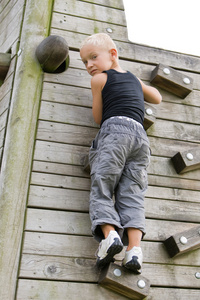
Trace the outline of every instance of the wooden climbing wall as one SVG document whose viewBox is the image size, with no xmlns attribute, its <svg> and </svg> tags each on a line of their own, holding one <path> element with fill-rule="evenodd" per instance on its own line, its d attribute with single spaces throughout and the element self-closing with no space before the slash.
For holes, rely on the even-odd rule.
<svg viewBox="0 0 200 300">
<path fill-rule="evenodd" d="M 91 236 L 88 206 L 90 183 L 89 175 L 83 170 L 83 159 L 88 153 L 91 142 L 98 130 L 93 120 L 91 108 L 92 100 L 90 88 L 90 79 L 80 59 L 78 50 L 83 39 L 88 35 L 99 32 L 108 32 L 115 41 L 118 47 L 122 67 L 132 72 L 149 85 L 151 74 L 159 62 L 193 78 L 193 91 L 183 99 L 163 89 L 159 89 L 163 97 L 163 102 L 158 106 L 155 123 L 147 130 L 152 152 L 151 163 L 148 171 L 149 187 L 145 198 L 147 233 L 142 244 L 144 255 L 143 275 L 149 279 L 151 284 L 148 300 L 178 300 L 199 299 L 200 291 L 200 280 L 198 276 L 200 265 L 200 248 L 171 259 L 163 244 L 164 240 L 179 232 L 190 229 L 199 224 L 200 220 L 199 206 L 200 200 L 200 169 L 178 175 L 170 159 L 178 152 L 200 147 L 200 73 L 200 58 L 134 44 L 128 42 L 126 24 L 122 1 L 106 0 L 90 0 L 86 1 L 72 0 L 65 1 L 55 0 L 51 24 L 51 33 L 64 37 L 70 46 L 70 66 L 63 74 L 44 74 L 43 85 L 36 137 L 26 215 L 16 297 L 17 300 L 51 300 L 76 299 L 99 300 L 109 299 L 124 300 L 128 298 L 97 285 L 99 275 L 95 267 L 95 252 L 98 245 Z M 123 253 L 117 256 L 119 264 L 123 257 Z"/>
</svg>

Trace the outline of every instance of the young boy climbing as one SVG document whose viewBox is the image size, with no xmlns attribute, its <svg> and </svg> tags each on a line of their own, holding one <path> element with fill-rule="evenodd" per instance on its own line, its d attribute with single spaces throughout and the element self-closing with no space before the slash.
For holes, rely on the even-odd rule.
<svg viewBox="0 0 200 300">
<path fill-rule="evenodd" d="M 149 163 L 150 153 L 149 142 L 145 131 L 143 127 L 144 115 L 144 99 L 150 103 L 159 104 L 162 98 L 158 90 L 153 87 L 146 85 L 134 75 L 128 71 L 123 70 L 119 64 L 117 48 L 115 44 L 108 34 L 100 33 L 86 38 L 81 47 L 80 54 L 82 60 L 88 72 L 92 76 L 91 83 L 91 87 L 93 98 L 92 112 L 95 122 L 100 125 L 100 129 L 90 149 L 89 159 L 91 170 L 90 215 L 92 226 L 92 232 L 94 237 L 100 242 L 97 254 L 97 265 L 102 268 L 113 260 L 114 255 L 122 251 L 123 245 L 127 245 L 127 247 L 122 264 L 125 267 L 136 273 L 141 273 L 141 269 L 143 257 L 140 242 L 145 233 L 144 194 L 147 188 L 147 167 Z M 113 201 L 113 195 L 115 195 L 115 201 Z"/>
</svg>

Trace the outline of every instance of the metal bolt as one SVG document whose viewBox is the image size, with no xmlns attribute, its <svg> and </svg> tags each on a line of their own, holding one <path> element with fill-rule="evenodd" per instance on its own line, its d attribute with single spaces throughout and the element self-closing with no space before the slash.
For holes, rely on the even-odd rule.
<svg viewBox="0 0 200 300">
<path fill-rule="evenodd" d="M 186 237 L 182 236 L 181 235 L 180 240 L 181 244 L 185 245 L 185 243 L 186 245 L 188 241 Z"/>
<path fill-rule="evenodd" d="M 122 274 L 120 269 L 115 269 L 114 272 L 113 272 L 116 277 L 120 277 L 121 275 Z"/>
<path fill-rule="evenodd" d="M 186 84 L 190 84 L 190 79 L 186 77 L 184 79 L 183 77 L 183 82 Z"/>
<path fill-rule="evenodd" d="M 137 283 L 138 287 L 142 289 L 144 289 L 146 285 L 145 281 L 143 280 L 139 280 Z"/>
<path fill-rule="evenodd" d="M 145 110 L 147 115 L 152 115 L 153 113 L 152 109 L 150 108 L 148 108 Z"/>
<path fill-rule="evenodd" d="M 193 159 L 194 158 L 192 153 L 187 153 L 186 157 L 187 157 L 188 160 L 192 161 Z"/>
<path fill-rule="evenodd" d="M 199 279 L 200 279 L 200 272 L 196 272 L 195 275 L 196 278 Z"/>
<path fill-rule="evenodd" d="M 112 33 L 114 31 L 110 28 L 108 28 L 105 30 L 109 33 Z"/>
<path fill-rule="evenodd" d="M 170 70 L 168 68 L 164 68 L 163 70 L 164 74 L 169 75 L 170 74 Z"/>
</svg>

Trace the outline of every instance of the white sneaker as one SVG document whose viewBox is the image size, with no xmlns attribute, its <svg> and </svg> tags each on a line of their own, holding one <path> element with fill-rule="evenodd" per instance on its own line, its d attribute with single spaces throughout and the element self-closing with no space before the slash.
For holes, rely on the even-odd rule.
<svg viewBox="0 0 200 300">
<path fill-rule="evenodd" d="M 102 268 L 103 267 L 113 261 L 114 261 L 113 256 L 122 251 L 123 247 L 123 245 L 119 236 L 117 232 L 112 230 L 109 234 L 108 237 L 100 242 L 99 247 L 97 251 L 97 263 L 96 261 L 97 266 Z"/>
<path fill-rule="evenodd" d="M 143 259 L 143 256 L 141 248 L 139 247 L 134 246 L 131 250 L 125 252 L 125 256 L 122 263 L 123 266 L 137 274 L 140 274 L 141 272 L 142 263 Z"/>
</svg>

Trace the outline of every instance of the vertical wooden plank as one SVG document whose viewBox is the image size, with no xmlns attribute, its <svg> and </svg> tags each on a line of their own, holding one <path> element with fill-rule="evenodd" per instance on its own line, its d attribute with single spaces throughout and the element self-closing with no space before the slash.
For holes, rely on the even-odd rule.
<svg viewBox="0 0 200 300">
<path fill-rule="evenodd" d="M 29 181 L 36 126 L 43 78 L 41 69 L 35 58 L 35 50 L 37 46 L 48 34 L 53 2 L 53 0 L 45 0 L 41 1 L 27 0 L 21 34 L 20 43 L 20 52 L 18 52 L 18 58 L 12 95 L 10 113 L 8 123 L 2 167 L 0 191 L 0 229 L 0 238 L 1 242 L 0 253 L 0 299 L 13 300 L 15 296 L 19 259 L 24 221 L 25 210 Z"/>
</svg>

